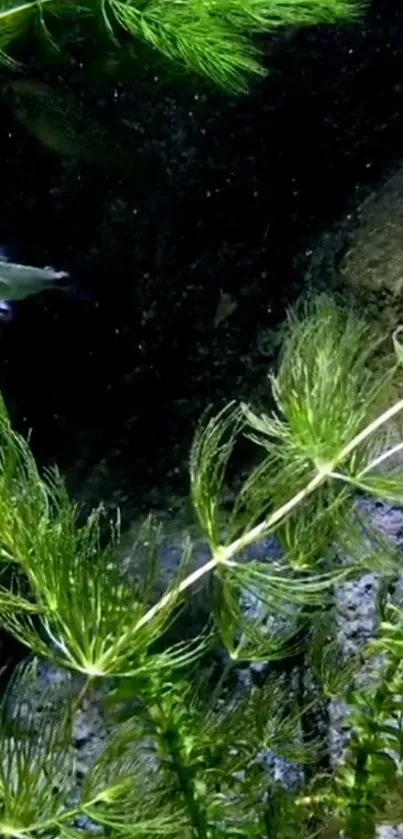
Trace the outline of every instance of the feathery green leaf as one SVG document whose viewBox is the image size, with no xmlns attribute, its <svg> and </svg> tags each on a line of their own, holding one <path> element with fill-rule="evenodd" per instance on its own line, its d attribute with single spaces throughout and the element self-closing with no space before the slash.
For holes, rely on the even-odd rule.
<svg viewBox="0 0 403 839">
<path fill-rule="evenodd" d="M 277 31 L 281 26 L 294 28 L 324 23 L 336 23 L 340 21 L 355 21 L 364 15 L 367 4 L 364 0 L 146 0 L 140 3 L 133 0 L 104 0 L 97 2 L 86 0 L 0 0 L 0 48 L 5 57 L 13 42 L 36 24 L 44 37 L 51 40 L 57 49 L 57 42 L 53 35 L 52 23 L 65 19 L 66 35 L 74 39 L 74 30 L 70 23 L 75 19 L 89 24 L 88 18 L 99 19 L 112 42 L 118 47 L 124 35 L 142 42 L 173 62 L 181 69 L 206 76 L 219 86 L 233 93 L 242 93 L 248 89 L 249 78 L 265 75 L 261 51 L 253 36 Z"/>
</svg>

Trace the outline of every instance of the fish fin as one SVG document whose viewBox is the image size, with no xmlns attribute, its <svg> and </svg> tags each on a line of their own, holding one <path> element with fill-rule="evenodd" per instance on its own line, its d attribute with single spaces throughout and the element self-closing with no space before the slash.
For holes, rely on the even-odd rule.
<svg viewBox="0 0 403 839">
<path fill-rule="evenodd" d="M 4 300 L 0 300 L 0 324 L 5 324 L 10 323 L 13 318 L 14 314 L 14 310 L 11 304 Z"/>
</svg>

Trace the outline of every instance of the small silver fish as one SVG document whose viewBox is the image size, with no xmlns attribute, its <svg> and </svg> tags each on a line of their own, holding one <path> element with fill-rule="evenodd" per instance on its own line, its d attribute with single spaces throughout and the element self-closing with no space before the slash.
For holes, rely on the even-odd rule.
<svg viewBox="0 0 403 839">
<path fill-rule="evenodd" d="M 4 260 L 0 260 L 0 298 L 5 301 L 12 301 L 21 300 L 49 289 L 60 287 L 60 280 L 67 279 L 70 275 L 65 271 L 56 271 L 51 267 L 40 268 L 32 266 L 22 265 Z"/>
<path fill-rule="evenodd" d="M 49 289 L 61 288 L 60 281 L 68 278 L 69 274 L 65 271 L 56 271 L 51 267 L 40 268 L 11 262 L 4 258 L 4 252 L 0 252 L 4 259 L 0 259 L 0 321 L 9 322 L 12 318 L 12 311 L 11 302 L 19 301 Z"/>
</svg>

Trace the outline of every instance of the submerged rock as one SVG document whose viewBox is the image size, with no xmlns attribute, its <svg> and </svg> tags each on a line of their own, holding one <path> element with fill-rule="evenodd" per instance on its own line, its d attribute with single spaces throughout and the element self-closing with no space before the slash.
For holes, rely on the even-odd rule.
<svg viewBox="0 0 403 839">
<path fill-rule="evenodd" d="M 350 244 L 341 262 L 340 268 L 342 277 L 348 285 L 361 291 L 378 292 L 387 291 L 392 297 L 403 301 L 403 165 L 401 165 L 393 175 L 387 179 L 383 185 L 366 198 L 358 208 Z"/>
</svg>

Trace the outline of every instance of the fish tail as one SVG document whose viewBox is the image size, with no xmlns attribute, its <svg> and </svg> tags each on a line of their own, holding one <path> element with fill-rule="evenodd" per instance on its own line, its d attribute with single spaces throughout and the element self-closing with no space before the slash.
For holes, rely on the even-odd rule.
<svg viewBox="0 0 403 839">
<path fill-rule="evenodd" d="M 63 279 L 69 279 L 70 275 L 69 272 L 63 270 L 59 271 L 57 271 L 52 267 L 54 266 L 47 265 L 44 267 L 44 271 L 50 272 L 48 273 L 51 274 L 51 280 L 57 282 Z"/>
</svg>

